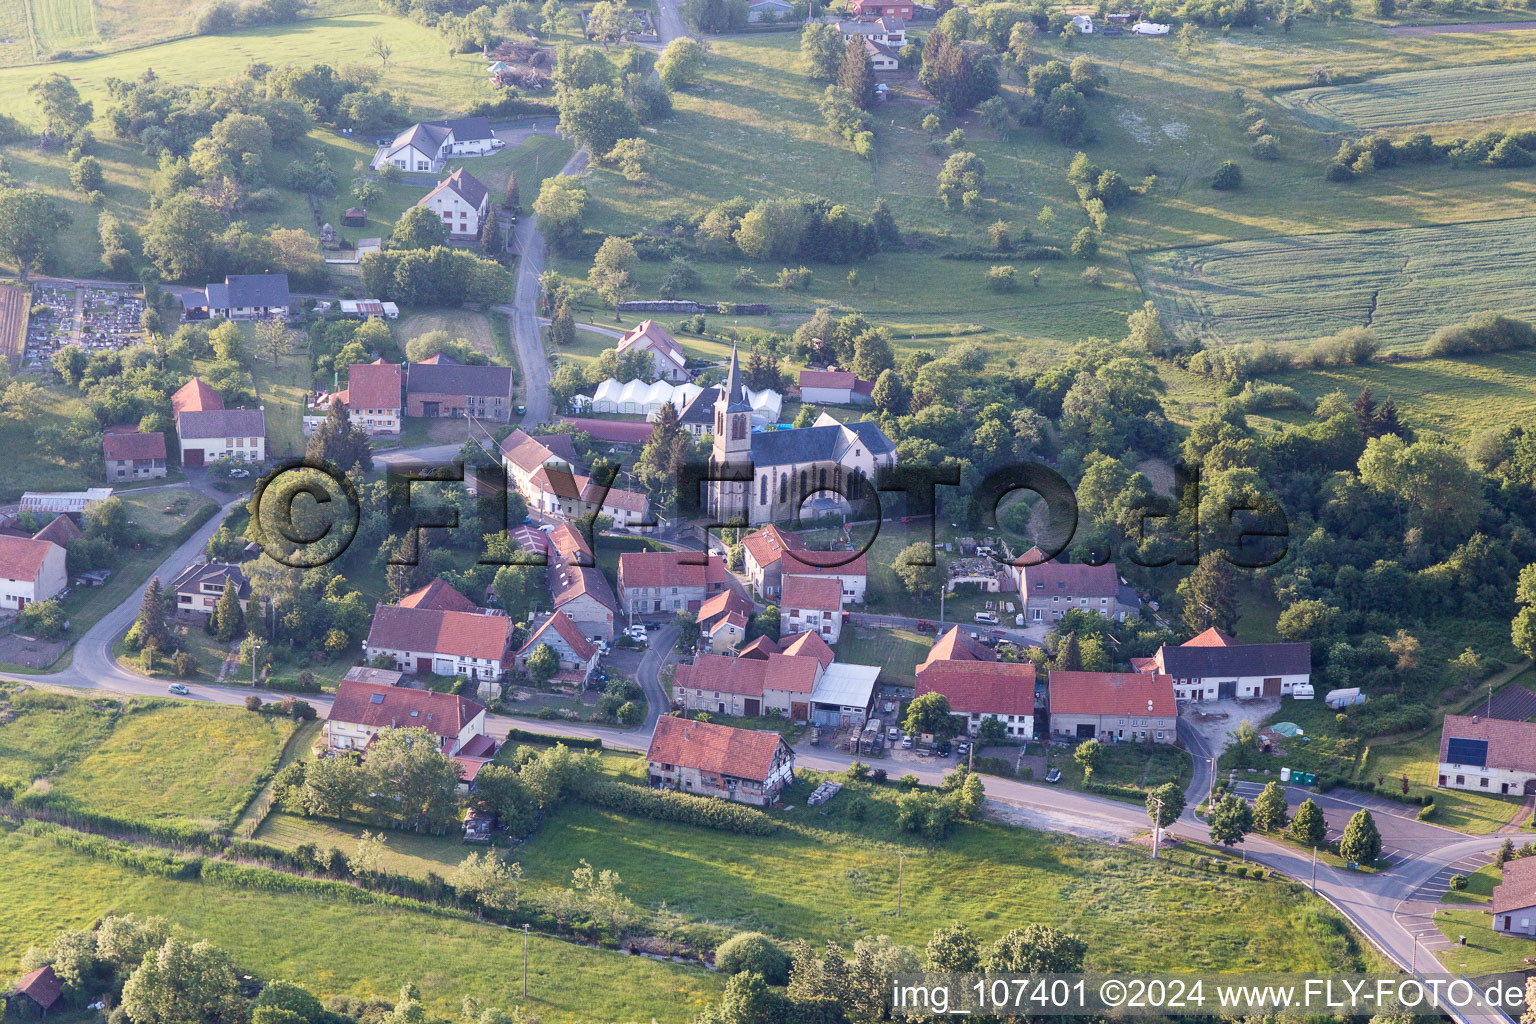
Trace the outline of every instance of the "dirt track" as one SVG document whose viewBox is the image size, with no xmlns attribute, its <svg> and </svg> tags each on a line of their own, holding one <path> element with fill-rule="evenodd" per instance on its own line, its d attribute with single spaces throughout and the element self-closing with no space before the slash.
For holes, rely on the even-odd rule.
<svg viewBox="0 0 1536 1024">
<path fill-rule="evenodd" d="M 1536 31 L 1536 20 L 1526 22 L 1495 22 L 1397 26 L 1390 29 L 1392 33 L 1400 35 L 1467 34 L 1476 33 L 1512 31 Z"/>
</svg>

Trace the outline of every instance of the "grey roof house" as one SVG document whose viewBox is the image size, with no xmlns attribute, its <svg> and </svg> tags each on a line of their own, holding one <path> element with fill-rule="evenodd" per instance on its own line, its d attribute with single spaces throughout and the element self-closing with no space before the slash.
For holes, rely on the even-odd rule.
<svg viewBox="0 0 1536 1024">
<path fill-rule="evenodd" d="M 221 316 L 227 319 L 255 319 L 287 316 L 291 299 L 287 274 L 266 274 L 227 275 L 223 282 L 209 282 L 201 293 L 194 293 L 183 300 L 189 316 Z"/>
</svg>

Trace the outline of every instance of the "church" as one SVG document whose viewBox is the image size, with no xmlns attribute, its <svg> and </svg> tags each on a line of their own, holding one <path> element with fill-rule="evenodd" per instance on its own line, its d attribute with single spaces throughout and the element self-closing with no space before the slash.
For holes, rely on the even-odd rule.
<svg viewBox="0 0 1536 1024">
<path fill-rule="evenodd" d="M 718 523 L 741 520 L 752 526 L 797 519 L 806 500 L 822 495 L 856 504 L 865 498 L 879 472 L 896 466 L 896 446 L 874 422 L 861 421 L 844 424 L 825 412 L 810 427 L 752 431 L 752 407 L 743 393 L 737 352 L 733 349 L 727 377 L 715 408 L 707 507 Z"/>
</svg>

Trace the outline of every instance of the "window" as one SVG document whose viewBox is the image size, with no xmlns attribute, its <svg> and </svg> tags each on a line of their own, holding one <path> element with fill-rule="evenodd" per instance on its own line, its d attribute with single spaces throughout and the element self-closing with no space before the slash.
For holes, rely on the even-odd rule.
<svg viewBox="0 0 1536 1024">
<path fill-rule="evenodd" d="M 1480 786 L 1483 788 L 1488 788 L 1489 784 L 1489 779 L 1485 777 L 1480 779 Z"/>
<path fill-rule="evenodd" d="M 1465 785 L 1465 779 L 1464 775 L 1456 775 L 1455 780 L 1457 785 Z"/>
</svg>

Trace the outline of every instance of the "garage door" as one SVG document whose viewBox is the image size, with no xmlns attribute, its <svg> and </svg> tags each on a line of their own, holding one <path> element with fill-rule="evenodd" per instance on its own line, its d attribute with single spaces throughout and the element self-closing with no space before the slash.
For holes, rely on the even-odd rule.
<svg viewBox="0 0 1536 1024">
<path fill-rule="evenodd" d="M 184 465 L 188 467 L 201 467 L 204 463 L 204 452 L 200 449 L 189 449 L 184 452 Z"/>
<path fill-rule="evenodd" d="M 1277 677 L 1271 677 L 1263 679 L 1262 695 L 1267 697 L 1274 696 L 1281 696 L 1282 690 L 1281 678 Z"/>
</svg>

